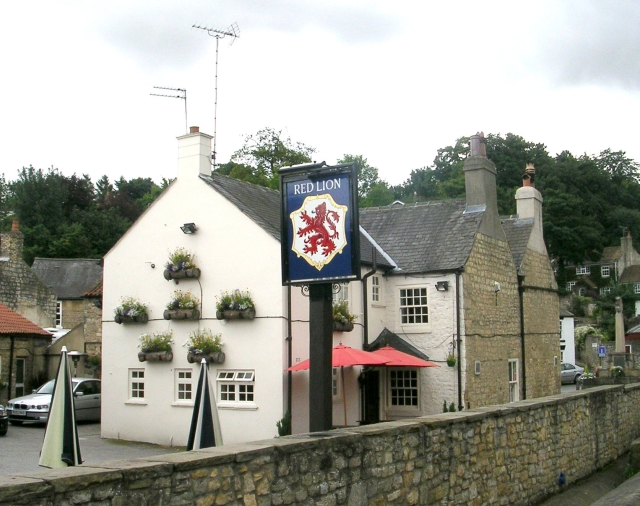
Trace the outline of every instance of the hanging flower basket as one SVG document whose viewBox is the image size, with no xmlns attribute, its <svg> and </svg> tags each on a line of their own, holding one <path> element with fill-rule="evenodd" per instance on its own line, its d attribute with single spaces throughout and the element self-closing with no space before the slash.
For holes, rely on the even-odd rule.
<svg viewBox="0 0 640 506">
<path fill-rule="evenodd" d="M 188 278 L 199 278 L 201 273 L 200 269 L 196 268 L 192 268 L 188 269 L 183 269 L 175 271 L 172 271 L 168 269 L 164 269 L 164 278 L 167 280 L 181 279 Z"/>
<path fill-rule="evenodd" d="M 140 362 L 151 361 L 165 362 L 169 362 L 173 360 L 173 355 L 171 351 L 162 351 L 158 352 L 138 352 L 138 358 Z"/>
<path fill-rule="evenodd" d="M 135 322 L 144 323 L 148 323 L 148 313 L 147 304 L 140 302 L 136 297 L 121 297 L 121 304 L 114 309 L 114 321 L 119 324 Z"/>
<path fill-rule="evenodd" d="M 455 356 L 451 355 L 448 355 L 446 359 L 447 365 L 450 367 L 454 367 L 456 363 L 456 359 Z"/>
<path fill-rule="evenodd" d="M 169 260 L 167 263 L 163 274 L 166 280 L 190 278 L 199 278 L 201 271 L 196 266 L 193 260 L 194 260 L 195 255 L 184 248 L 179 247 L 169 254 Z"/>
<path fill-rule="evenodd" d="M 200 317 L 200 313 L 198 309 L 175 309 L 171 310 L 165 310 L 162 317 L 166 320 L 198 320 Z"/>
<path fill-rule="evenodd" d="M 200 363 L 203 358 L 210 364 L 214 363 L 219 364 L 224 363 L 226 357 L 224 352 L 202 353 L 198 353 L 189 351 L 187 355 L 187 361 L 190 363 Z"/>
<path fill-rule="evenodd" d="M 253 320 L 257 314 L 254 307 L 248 309 L 242 310 L 230 310 L 216 311 L 216 318 L 219 320 L 240 320 L 238 319 Z"/>
<path fill-rule="evenodd" d="M 148 323 L 148 314 L 144 313 L 133 316 L 129 315 L 117 314 L 114 317 L 114 321 L 119 324 L 128 323 Z"/>
<path fill-rule="evenodd" d="M 334 320 L 333 325 L 333 329 L 334 331 L 343 332 L 351 332 L 354 328 L 354 324 L 351 322 L 347 322 L 345 323 L 337 321 Z"/>
</svg>

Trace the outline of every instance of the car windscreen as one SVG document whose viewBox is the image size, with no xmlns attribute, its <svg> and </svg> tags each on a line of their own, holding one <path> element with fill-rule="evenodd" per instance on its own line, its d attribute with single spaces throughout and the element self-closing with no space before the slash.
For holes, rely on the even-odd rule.
<svg viewBox="0 0 640 506">
<path fill-rule="evenodd" d="M 41 386 L 36 392 L 36 393 L 41 394 L 52 394 L 54 389 L 55 381 L 56 380 L 50 380 L 50 381 Z"/>
</svg>

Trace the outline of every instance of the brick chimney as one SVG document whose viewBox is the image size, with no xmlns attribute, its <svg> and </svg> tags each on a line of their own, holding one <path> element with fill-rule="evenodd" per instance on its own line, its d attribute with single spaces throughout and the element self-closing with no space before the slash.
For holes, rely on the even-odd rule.
<svg viewBox="0 0 640 506">
<path fill-rule="evenodd" d="M 528 246 L 529 248 L 546 255 L 546 248 L 543 237 L 542 206 L 543 199 L 539 191 L 535 188 L 534 184 L 535 168 L 533 164 L 527 164 L 522 178 L 523 186 L 516 191 L 515 197 L 517 205 L 518 220 L 533 220 L 533 227 Z"/>
<path fill-rule="evenodd" d="M 636 265 L 640 264 L 640 255 L 636 251 L 633 246 L 632 239 L 630 232 L 627 232 L 626 235 L 621 238 L 621 255 L 620 260 L 619 271 L 622 275 L 624 269 L 632 265 Z"/>
<path fill-rule="evenodd" d="M 494 163 L 489 160 L 486 155 L 486 141 L 482 132 L 470 137 L 470 155 L 464 162 L 466 205 L 465 215 L 480 212 L 486 212 L 480 230 L 484 234 L 501 240 L 505 239 L 498 215 L 497 202 L 496 175 L 497 171 Z"/>
<path fill-rule="evenodd" d="M 0 233 L 0 257 L 9 258 L 13 262 L 22 261 L 24 237 L 23 233 L 19 229 L 19 219 L 13 219 L 11 230 L 12 231 Z"/>
<path fill-rule="evenodd" d="M 196 178 L 201 174 L 210 175 L 212 171 L 211 158 L 211 142 L 212 136 L 200 132 L 198 126 L 190 127 L 190 133 L 183 136 L 178 137 L 178 181 L 192 178 Z"/>
</svg>

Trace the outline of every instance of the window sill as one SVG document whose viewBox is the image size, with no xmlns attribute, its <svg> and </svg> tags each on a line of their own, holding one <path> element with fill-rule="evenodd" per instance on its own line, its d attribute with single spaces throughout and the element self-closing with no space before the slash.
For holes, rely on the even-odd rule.
<svg viewBox="0 0 640 506">
<path fill-rule="evenodd" d="M 431 333 L 431 325 L 425 324 L 402 324 L 402 322 L 399 326 L 402 330 L 403 333 L 411 334 L 424 333 Z"/>
<path fill-rule="evenodd" d="M 258 406 L 254 403 L 242 403 L 224 404 L 218 403 L 217 405 L 218 409 L 225 410 L 245 410 L 254 411 L 258 409 Z"/>
<path fill-rule="evenodd" d="M 130 399 L 125 402 L 125 405 L 147 405 L 147 404 L 146 400 L 136 400 Z"/>
<path fill-rule="evenodd" d="M 386 308 L 386 304 L 385 304 L 378 302 L 372 302 L 372 307 L 379 308 Z"/>
<path fill-rule="evenodd" d="M 186 401 L 182 402 L 178 401 L 179 402 L 174 402 L 170 405 L 173 407 L 180 407 L 193 408 L 194 404 L 193 401 Z"/>
</svg>

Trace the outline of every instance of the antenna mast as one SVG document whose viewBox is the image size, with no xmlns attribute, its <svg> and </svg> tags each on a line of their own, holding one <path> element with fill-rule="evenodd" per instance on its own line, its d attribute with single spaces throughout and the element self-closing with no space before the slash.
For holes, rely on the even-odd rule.
<svg viewBox="0 0 640 506">
<path fill-rule="evenodd" d="M 166 90 L 175 91 L 181 93 L 178 95 L 172 95 L 162 94 L 150 93 L 150 95 L 163 97 L 183 99 L 184 100 L 185 114 L 185 129 L 186 133 L 189 133 L 188 127 L 187 112 L 187 93 L 186 89 L 174 88 L 154 86 L 154 89 Z"/>
<path fill-rule="evenodd" d="M 218 75 L 218 54 L 219 40 L 227 36 L 231 37 L 230 47 L 239 36 L 240 32 L 237 23 L 233 23 L 226 31 L 200 26 L 195 24 L 191 27 L 206 31 L 209 36 L 216 38 L 216 50 L 215 73 L 215 83 L 214 106 L 214 134 L 212 158 L 213 169 L 214 171 L 217 165 L 216 160 L 217 152 L 216 148 L 217 144 L 217 95 L 218 89 L 217 85 Z"/>
</svg>

